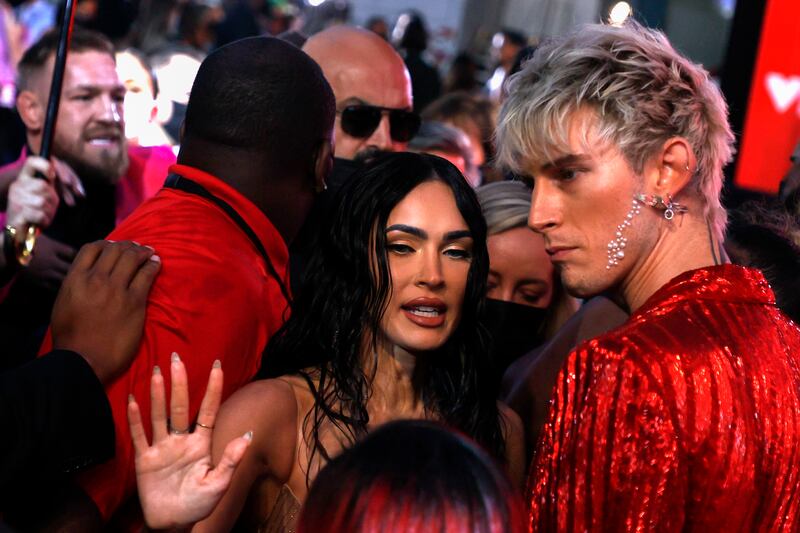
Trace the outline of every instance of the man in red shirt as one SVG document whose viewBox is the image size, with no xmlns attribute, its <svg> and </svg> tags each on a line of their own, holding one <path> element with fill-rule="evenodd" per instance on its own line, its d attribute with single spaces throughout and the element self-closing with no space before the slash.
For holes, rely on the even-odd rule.
<svg viewBox="0 0 800 533">
<path fill-rule="evenodd" d="M 172 352 L 178 353 L 187 366 L 191 404 L 186 420 L 171 420 L 173 432 L 187 431 L 194 422 L 212 362 L 219 359 L 225 372 L 224 397 L 253 378 L 268 340 L 282 324 L 288 312 L 287 245 L 298 231 L 332 164 L 332 131 L 335 114 L 334 94 L 316 63 L 296 47 L 274 38 L 253 38 L 232 43 L 206 57 L 195 80 L 187 110 L 181 151 L 163 190 L 144 203 L 108 236 L 113 240 L 132 240 L 157 249 L 163 266 L 150 294 L 142 344 L 131 368 L 107 388 L 116 428 L 115 459 L 84 474 L 79 481 L 107 522 L 135 490 L 134 456 L 125 413 L 129 394 L 143 401 L 143 412 L 148 414 L 149 382 L 155 366 L 168 369 Z M 133 526 L 123 519 L 121 528 Z"/>
<path fill-rule="evenodd" d="M 662 33 L 631 23 L 624 26 L 587 25 L 541 46 L 512 81 L 498 120 L 498 162 L 535 182 L 528 224 L 541 234 L 567 292 L 583 299 L 605 293 L 631 315 L 622 325 L 577 346 L 565 359 L 551 391 L 549 414 L 537 445 L 528 483 L 531 531 L 698 532 L 743 531 L 800 532 L 800 330 L 776 305 L 775 296 L 761 271 L 727 264 L 719 246 L 724 240 L 727 214 L 720 200 L 724 166 L 731 159 L 733 139 L 724 99 L 706 71 L 679 54 Z"/>
</svg>

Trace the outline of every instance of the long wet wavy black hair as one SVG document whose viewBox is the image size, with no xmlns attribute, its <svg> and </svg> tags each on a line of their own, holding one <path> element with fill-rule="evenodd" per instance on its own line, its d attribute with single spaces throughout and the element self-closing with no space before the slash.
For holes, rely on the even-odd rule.
<svg viewBox="0 0 800 533">
<path fill-rule="evenodd" d="M 372 392 L 370 383 L 375 367 L 363 363 L 370 360 L 363 351 L 376 348 L 382 318 L 392 292 L 384 229 L 393 208 L 420 184 L 431 181 L 443 182 L 452 190 L 459 211 L 466 222 L 474 243 L 460 322 L 447 342 L 434 353 L 424 354 L 424 370 L 418 385 L 426 411 L 475 439 L 500 461 L 504 461 L 505 446 L 498 409 L 487 350 L 487 335 L 478 318 L 482 309 L 489 263 L 486 245 L 486 226 L 475 194 L 456 167 L 441 158 L 425 154 L 397 153 L 381 156 L 356 173 L 335 197 L 310 259 L 304 283 L 293 304 L 291 317 L 271 340 L 267 348 L 261 376 L 301 375 L 306 379 L 316 400 L 315 407 L 306 418 L 303 433 L 311 437 L 311 460 L 317 452 L 327 461 L 331 458 L 320 440 L 320 426 L 327 420 L 342 430 L 352 444 L 366 434 L 369 421 L 367 402 Z"/>
</svg>

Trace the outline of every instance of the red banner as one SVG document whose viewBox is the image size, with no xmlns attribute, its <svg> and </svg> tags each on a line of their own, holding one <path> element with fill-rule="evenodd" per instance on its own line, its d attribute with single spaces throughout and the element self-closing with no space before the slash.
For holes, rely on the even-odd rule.
<svg viewBox="0 0 800 533">
<path fill-rule="evenodd" d="M 781 179 L 790 166 L 789 158 L 800 139 L 800 0 L 769 0 L 767 4 L 741 143 L 735 182 L 739 187 L 770 193 L 776 193 Z"/>
</svg>

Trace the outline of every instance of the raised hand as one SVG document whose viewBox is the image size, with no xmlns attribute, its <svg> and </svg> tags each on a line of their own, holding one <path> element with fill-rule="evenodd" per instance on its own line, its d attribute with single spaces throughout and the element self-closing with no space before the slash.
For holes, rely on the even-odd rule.
<svg viewBox="0 0 800 533">
<path fill-rule="evenodd" d="M 186 527 L 207 517 L 214 509 L 228 488 L 234 471 L 252 440 L 252 431 L 228 443 L 218 464 L 214 466 L 211 460 L 211 443 L 215 419 L 220 406 L 223 384 L 223 374 L 219 361 L 214 362 L 206 392 L 201 404 L 195 430 L 190 432 L 188 388 L 186 370 L 178 355 L 173 353 L 170 367 L 171 385 L 169 429 L 166 414 L 164 380 L 158 367 L 154 368 L 151 383 L 151 418 L 154 442 L 149 446 L 138 405 L 132 395 L 129 400 L 128 415 L 135 453 L 135 460 L 139 498 L 147 525 L 155 529 Z"/>
</svg>

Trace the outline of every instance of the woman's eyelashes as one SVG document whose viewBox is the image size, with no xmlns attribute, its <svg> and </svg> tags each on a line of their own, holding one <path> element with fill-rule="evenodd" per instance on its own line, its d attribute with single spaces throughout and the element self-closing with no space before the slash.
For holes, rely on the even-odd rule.
<svg viewBox="0 0 800 533">
<path fill-rule="evenodd" d="M 547 290 L 539 283 L 523 283 L 516 287 L 515 291 L 521 301 L 533 305 L 538 304 L 543 298 L 547 296 Z"/>
<path fill-rule="evenodd" d="M 399 255 L 407 255 L 416 251 L 412 246 L 404 243 L 387 243 L 387 250 L 392 253 Z"/>
<path fill-rule="evenodd" d="M 470 260 L 472 257 L 472 253 L 470 247 L 460 246 L 456 247 L 450 246 L 442 251 L 443 255 L 449 258 L 459 260 Z M 386 247 L 389 252 L 396 255 L 410 255 L 418 251 L 417 247 L 410 244 L 396 242 L 394 243 L 387 243 Z"/>
<path fill-rule="evenodd" d="M 529 304 L 538 304 L 545 294 L 539 293 L 532 294 L 523 292 L 521 295 L 523 301 Z"/>
<path fill-rule="evenodd" d="M 471 259 L 472 255 L 471 250 L 466 249 L 458 247 L 459 248 L 447 248 L 444 252 L 445 255 L 451 258 L 461 260 L 467 260 Z"/>
</svg>

